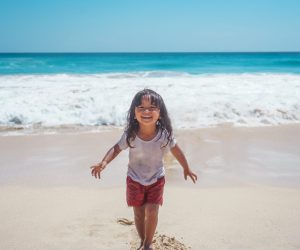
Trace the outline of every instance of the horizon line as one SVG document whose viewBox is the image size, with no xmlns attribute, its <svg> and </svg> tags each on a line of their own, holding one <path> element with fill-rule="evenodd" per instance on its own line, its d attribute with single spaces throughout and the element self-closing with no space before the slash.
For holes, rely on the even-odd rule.
<svg viewBox="0 0 300 250">
<path fill-rule="evenodd" d="M 40 52 L 42 51 L 36 52 L 31 52 L 27 51 L 21 52 L 1 52 L 0 50 L 0 54 L 98 54 L 127 54 L 145 54 L 166 53 L 179 53 L 177 54 L 184 53 L 300 53 L 300 50 L 294 50 L 296 51 L 291 50 L 283 51 L 277 50 L 279 51 L 138 51 L 134 52 L 126 51 L 104 51 L 84 52 L 83 51 L 77 52 L 70 52 L 72 51 L 67 52 L 63 52 L 59 51 L 55 52 L 45 52 L 47 51 Z"/>
</svg>

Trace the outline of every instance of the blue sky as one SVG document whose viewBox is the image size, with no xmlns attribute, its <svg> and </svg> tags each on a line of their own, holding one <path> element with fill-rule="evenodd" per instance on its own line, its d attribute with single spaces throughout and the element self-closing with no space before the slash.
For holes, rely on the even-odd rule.
<svg viewBox="0 0 300 250">
<path fill-rule="evenodd" d="M 180 0 L 49 0 L 0 0 L 0 52 L 162 52 L 173 51 L 177 52 L 190 51 L 208 52 L 231 51 L 300 51 L 300 1 L 295 0 Z"/>
</svg>

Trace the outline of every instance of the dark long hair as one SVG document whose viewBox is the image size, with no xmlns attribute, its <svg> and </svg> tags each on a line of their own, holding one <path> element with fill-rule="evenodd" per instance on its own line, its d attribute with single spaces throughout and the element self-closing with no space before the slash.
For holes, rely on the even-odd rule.
<svg viewBox="0 0 300 250">
<path fill-rule="evenodd" d="M 167 142 L 164 146 L 167 146 L 170 141 L 172 136 L 172 132 L 173 132 L 171 123 L 163 98 L 159 94 L 154 91 L 150 89 L 145 89 L 140 91 L 135 95 L 133 99 L 127 115 L 127 123 L 125 131 L 127 135 L 126 141 L 129 147 L 133 148 L 130 142 L 135 139 L 139 129 L 139 124 L 135 117 L 135 108 L 142 104 L 142 96 L 149 96 L 152 105 L 154 105 L 160 109 L 160 117 L 156 125 L 160 130 L 160 135 L 159 139 L 165 132 L 167 136 Z"/>
</svg>

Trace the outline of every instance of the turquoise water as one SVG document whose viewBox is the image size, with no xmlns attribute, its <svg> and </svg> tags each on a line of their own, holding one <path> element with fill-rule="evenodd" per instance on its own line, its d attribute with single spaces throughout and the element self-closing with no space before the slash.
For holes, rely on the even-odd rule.
<svg viewBox="0 0 300 250">
<path fill-rule="evenodd" d="M 270 73 L 291 73 L 300 74 L 300 52 L 278 53 L 276 53 L 4 53 L 0 54 L 0 74 L 4 75 L 13 74 L 59 74 L 63 73 L 80 74 L 88 74 L 130 72 L 167 71 L 184 72 L 191 74 L 216 73 L 261 73 L 265 72 Z"/>
</svg>

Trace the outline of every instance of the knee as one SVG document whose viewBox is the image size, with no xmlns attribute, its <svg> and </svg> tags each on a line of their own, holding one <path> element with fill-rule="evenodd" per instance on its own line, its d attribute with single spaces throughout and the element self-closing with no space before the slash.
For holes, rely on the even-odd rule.
<svg viewBox="0 0 300 250">
<path fill-rule="evenodd" d="M 136 208 L 134 211 L 134 213 L 135 219 L 140 220 L 144 219 L 145 215 L 145 211 L 143 207 L 139 208 Z"/>
<path fill-rule="evenodd" d="M 156 218 L 158 215 L 158 210 L 159 206 L 155 204 L 147 204 L 146 207 L 145 211 L 146 213 L 146 217 L 151 218 Z"/>
<path fill-rule="evenodd" d="M 136 220 L 140 220 L 144 219 L 144 214 L 142 213 L 135 213 L 134 216 Z"/>
</svg>

